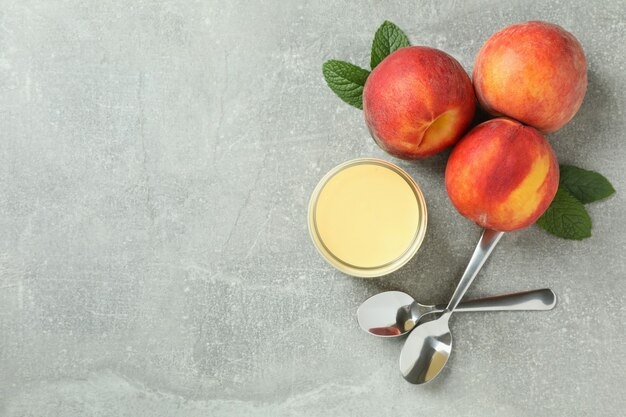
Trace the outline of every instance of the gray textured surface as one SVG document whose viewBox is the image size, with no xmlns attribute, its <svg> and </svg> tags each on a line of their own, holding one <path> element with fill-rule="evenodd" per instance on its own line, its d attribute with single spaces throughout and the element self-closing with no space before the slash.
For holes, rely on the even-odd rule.
<svg viewBox="0 0 626 417">
<path fill-rule="evenodd" d="M 461 1 L 370 2 L 204 1 L 0 0 L 0 416 L 415 416 L 624 416 L 626 367 L 625 310 L 625 104 L 626 77 L 625 18 L 622 1 L 501 2 L 483 0 Z M 448 298 L 479 235 L 478 228 L 455 213 L 444 192 L 443 173 L 447 153 L 419 163 L 398 162 L 422 184 L 431 218 L 425 245 L 412 262 L 387 279 L 367 281 L 345 277 L 324 263 L 309 241 L 305 221 L 308 196 L 323 172 L 345 160 L 364 155 L 389 159 L 368 136 L 360 112 L 340 102 L 323 84 L 320 66 L 325 59 L 340 58 L 367 65 L 372 34 L 384 18 L 397 22 L 414 42 L 448 50 L 470 71 L 475 53 L 491 33 L 509 23 L 535 18 L 555 22 L 574 32 L 588 53 L 590 86 L 584 105 L 571 124 L 549 137 L 561 161 L 599 170 L 610 178 L 619 192 L 613 199 L 589 206 L 594 223 L 594 237 L 583 242 L 559 241 L 535 227 L 506 236 L 468 295 L 487 295 L 550 286 L 561 298 L 556 310 L 552 312 L 459 315 L 452 321 L 456 351 L 440 379 L 420 388 L 405 383 L 396 367 L 401 342 L 370 338 L 358 330 L 353 314 L 361 301 L 383 289 L 403 289 L 424 302 L 441 302 Z"/>
</svg>

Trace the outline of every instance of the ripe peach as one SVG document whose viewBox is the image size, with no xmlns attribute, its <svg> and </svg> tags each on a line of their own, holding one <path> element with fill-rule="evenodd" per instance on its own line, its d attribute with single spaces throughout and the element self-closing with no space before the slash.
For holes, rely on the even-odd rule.
<svg viewBox="0 0 626 417">
<path fill-rule="evenodd" d="M 474 65 L 473 81 L 477 97 L 482 107 L 491 114 L 498 116 L 504 115 L 513 118 L 536 128 L 544 133 L 554 132 L 571 120 L 581 106 L 587 87 L 586 61 L 582 47 L 574 36 L 557 25 L 538 21 L 531 21 L 506 27 L 490 37 L 479 52 Z"/>
<path fill-rule="evenodd" d="M 530 225 L 538 219 L 548 207 L 555 195 L 559 180 L 559 167 L 553 151 L 549 143 L 536 129 L 507 118 L 497 118 L 481 124 L 470 131 L 454 148 L 447 163 L 445 178 L 448 195 L 456 209 L 464 216 L 484 227 L 500 231 L 510 231 L 520 229 Z"/>
<path fill-rule="evenodd" d="M 366 122 L 373 138 L 382 149 L 397 157 L 405 159 L 421 159 L 434 154 L 456 143 L 471 123 L 475 110 L 475 97 L 470 79 L 458 61 L 444 52 L 433 48 L 415 46 L 400 49 L 391 54 L 373 70 L 366 82 L 363 93 L 363 108 Z"/>
</svg>

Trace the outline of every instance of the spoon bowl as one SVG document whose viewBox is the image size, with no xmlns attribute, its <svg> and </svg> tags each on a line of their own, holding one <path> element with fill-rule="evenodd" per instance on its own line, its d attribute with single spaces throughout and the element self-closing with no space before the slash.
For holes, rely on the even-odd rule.
<svg viewBox="0 0 626 417">
<path fill-rule="evenodd" d="M 423 314 L 427 314 L 427 308 L 421 309 L 422 305 L 418 303 L 409 295 L 403 292 L 397 291 L 387 291 L 375 295 L 366 300 L 357 310 L 357 319 L 360 327 L 367 332 L 380 337 L 396 337 L 407 333 L 413 329 Z"/>
<path fill-rule="evenodd" d="M 450 313 L 444 313 L 439 319 L 420 324 L 411 335 L 416 335 L 407 340 L 403 349 L 414 353 L 414 355 L 401 355 L 399 364 L 401 373 L 405 379 L 415 384 L 422 384 L 430 381 L 436 377 L 445 366 L 449 358 L 452 347 L 452 336 L 448 324 Z"/>
</svg>

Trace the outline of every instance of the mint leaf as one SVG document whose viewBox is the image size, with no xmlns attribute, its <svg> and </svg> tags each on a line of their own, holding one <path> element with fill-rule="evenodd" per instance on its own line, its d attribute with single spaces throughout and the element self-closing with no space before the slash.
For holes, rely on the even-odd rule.
<svg viewBox="0 0 626 417">
<path fill-rule="evenodd" d="M 408 39 L 401 29 L 391 22 L 386 21 L 377 29 L 372 45 L 370 62 L 370 66 L 372 70 L 389 55 L 398 49 L 410 46 L 409 40 Z"/>
<path fill-rule="evenodd" d="M 564 188 L 583 204 L 590 203 L 607 197 L 615 193 L 615 190 L 609 181 L 599 173 L 568 165 L 560 165 L 560 187 Z"/>
<path fill-rule="evenodd" d="M 580 240 L 590 237 L 592 224 L 591 220 L 583 205 L 564 188 L 559 187 L 553 200 L 544 214 L 535 223 L 548 232 L 556 236 L 567 239 Z"/>
<path fill-rule="evenodd" d="M 362 98 L 363 88 L 370 72 L 352 64 L 343 61 L 333 60 L 323 63 L 323 74 L 326 81 L 331 90 L 337 94 L 343 101 L 362 110 Z"/>
</svg>

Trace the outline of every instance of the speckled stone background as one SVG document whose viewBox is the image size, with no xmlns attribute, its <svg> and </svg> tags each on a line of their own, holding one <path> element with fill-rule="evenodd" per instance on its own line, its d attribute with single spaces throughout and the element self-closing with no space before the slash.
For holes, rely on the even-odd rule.
<svg viewBox="0 0 626 417">
<path fill-rule="evenodd" d="M 625 243 L 626 19 L 623 1 L 356 1 L 0 0 L 0 416 L 158 416 L 551 416 L 623 416 L 626 411 Z M 398 23 L 414 42 L 447 50 L 470 71 L 479 46 L 497 29 L 520 20 L 541 19 L 559 23 L 579 37 L 588 57 L 589 89 L 576 119 L 550 138 L 560 161 L 602 171 L 618 189 L 615 198 L 588 206 L 594 222 L 593 238 L 580 242 L 558 240 L 536 227 L 506 235 L 468 294 L 482 296 L 551 286 L 559 296 L 559 307 L 548 313 L 458 314 L 452 321 L 456 349 L 441 378 L 421 388 L 404 382 L 396 365 L 402 342 L 374 339 L 358 330 L 354 314 L 361 301 L 382 290 L 405 290 L 426 304 L 447 301 L 480 234 L 479 228 L 456 213 L 447 198 L 442 177 L 448 153 L 417 163 L 398 161 L 381 152 L 369 137 L 360 112 L 340 102 L 324 84 L 320 65 L 332 57 L 367 66 L 372 35 L 385 18 Z M 381 157 L 400 164 L 414 176 L 424 191 L 431 213 L 425 246 L 407 266 L 385 279 L 363 280 L 346 277 L 326 265 L 310 243 L 305 221 L 308 197 L 321 175 L 338 163 L 359 156 Z"/>
</svg>

